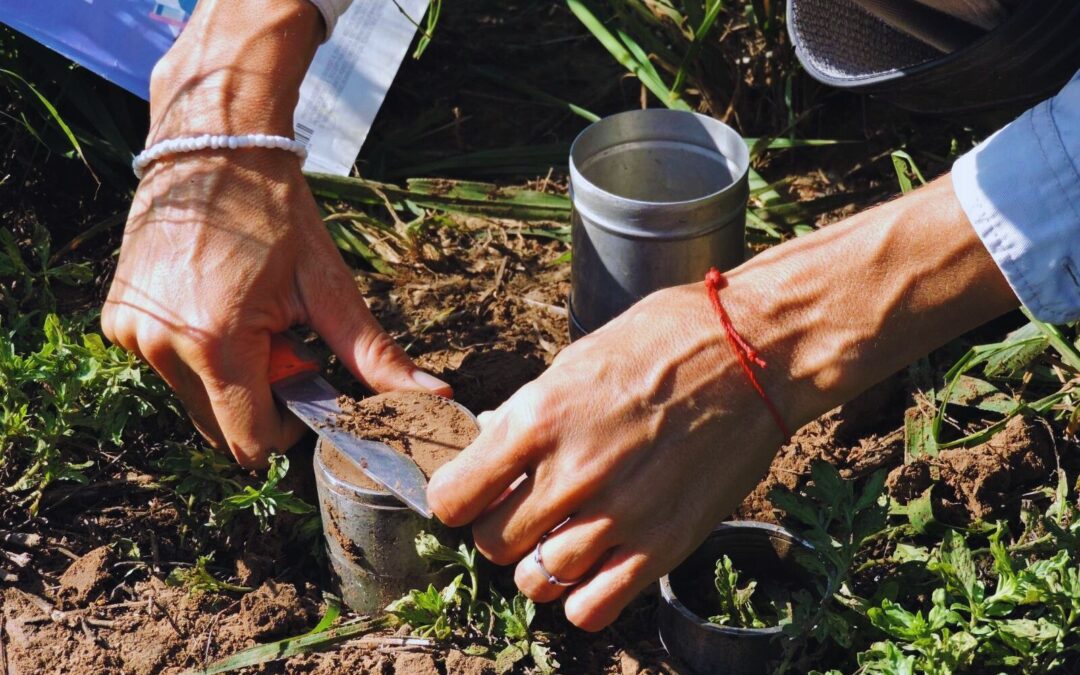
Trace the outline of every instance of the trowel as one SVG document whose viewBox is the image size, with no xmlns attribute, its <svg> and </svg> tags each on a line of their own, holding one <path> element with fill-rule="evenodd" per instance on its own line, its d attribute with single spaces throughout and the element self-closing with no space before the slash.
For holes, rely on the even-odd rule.
<svg viewBox="0 0 1080 675">
<path fill-rule="evenodd" d="M 275 396 L 306 425 L 334 446 L 362 472 L 385 488 L 412 509 L 426 518 L 433 517 L 426 496 L 427 479 L 415 462 L 384 443 L 364 439 L 340 428 L 337 419 L 345 414 L 338 403 L 340 393 L 321 376 L 319 361 L 295 338 L 286 334 L 272 336 L 269 373 L 271 388 Z"/>
</svg>

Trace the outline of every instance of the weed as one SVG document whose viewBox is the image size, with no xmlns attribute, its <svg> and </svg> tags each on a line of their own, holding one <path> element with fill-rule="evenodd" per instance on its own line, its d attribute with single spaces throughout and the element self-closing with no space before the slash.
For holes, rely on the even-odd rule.
<svg viewBox="0 0 1080 675">
<path fill-rule="evenodd" d="M 416 540 L 417 553 L 424 559 L 444 565 L 443 569 L 462 571 L 441 591 L 431 584 L 424 590 L 413 590 L 387 607 L 387 613 L 401 623 L 406 624 L 418 635 L 445 641 L 454 636 L 467 637 L 481 641 L 485 651 L 495 653 L 496 669 L 500 674 L 508 672 L 527 658 L 542 674 L 554 673 L 558 667 L 544 636 L 531 630 L 536 611 L 534 603 L 519 593 L 509 601 L 493 588 L 481 584 L 476 550 L 464 543 L 453 549 L 441 544 L 433 534 L 421 533 Z"/>
<path fill-rule="evenodd" d="M 116 347 L 107 347 L 99 334 L 81 332 L 79 320 L 64 320 L 52 313 L 45 317 L 40 342 L 28 351 L 18 348 L 13 332 L 0 333 L 0 450 L 0 466 L 16 468 L 19 477 L 8 490 L 16 493 L 30 491 L 26 498 L 31 512 L 35 512 L 43 490 L 55 481 L 87 482 L 85 470 L 93 466 L 103 449 L 122 447 L 131 421 L 164 412 L 180 414 L 165 384 L 141 364 L 134 355 Z"/>
<path fill-rule="evenodd" d="M 166 579 L 166 583 L 170 585 L 185 587 L 192 593 L 219 593 L 223 592 L 242 593 L 252 592 L 252 588 L 218 580 L 207 568 L 208 564 L 212 562 L 213 555 L 199 556 L 191 567 L 177 566 Z"/>
<path fill-rule="evenodd" d="M 312 515 L 315 510 L 313 506 L 298 498 L 290 491 L 280 489 L 278 485 L 288 472 L 289 466 L 289 459 L 280 455 L 272 455 L 265 481 L 259 486 L 243 485 L 239 491 L 222 499 L 212 511 L 212 524 L 225 527 L 237 514 L 247 511 L 251 513 L 257 521 L 261 531 L 265 532 L 271 528 L 272 520 L 277 513 L 284 512 L 302 515 Z"/>
<path fill-rule="evenodd" d="M 714 583 L 718 594 L 720 613 L 710 617 L 709 621 L 715 625 L 745 628 L 765 628 L 779 625 L 790 621 L 790 606 L 781 598 L 770 598 L 768 606 L 759 607 L 760 601 L 755 596 L 759 587 L 757 581 L 751 580 L 742 585 L 739 571 L 735 569 L 730 557 L 724 555 L 716 564 Z"/>
<path fill-rule="evenodd" d="M 847 585 L 856 559 L 864 543 L 882 530 L 886 522 L 886 508 L 881 499 L 886 475 L 878 472 L 859 493 L 853 481 L 844 480 L 835 466 L 823 461 L 816 461 L 810 470 L 813 483 L 799 492 L 775 490 L 770 493 L 770 500 L 798 524 L 798 535 L 812 547 L 809 551 L 796 548 L 796 559 L 814 579 L 811 589 L 796 592 L 793 596 L 793 619 L 784 628 L 784 633 L 791 639 L 785 642 L 785 655 L 778 672 L 786 672 L 790 669 L 805 671 L 828 646 L 834 644 L 846 649 L 851 646 L 850 621 L 845 619 L 846 609 L 857 602 Z"/>
</svg>

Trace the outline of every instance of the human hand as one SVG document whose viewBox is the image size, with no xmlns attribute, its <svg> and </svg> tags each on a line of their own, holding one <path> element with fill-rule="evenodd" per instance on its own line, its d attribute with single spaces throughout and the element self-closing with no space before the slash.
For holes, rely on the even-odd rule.
<svg viewBox="0 0 1080 675">
<path fill-rule="evenodd" d="M 432 477 L 427 496 L 435 514 L 452 527 L 472 522 L 477 549 L 496 564 L 518 563 L 514 577 L 521 591 L 538 602 L 555 601 L 566 589 L 551 585 L 530 556 L 541 538 L 544 566 L 561 581 L 581 580 L 565 594 L 565 614 L 572 623 L 591 631 L 607 626 L 637 593 L 678 564 L 737 506 L 765 472 L 783 436 L 741 370 L 700 283 L 655 293 L 598 331 L 563 350 L 549 370 L 483 419 L 483 430 L 476 442 Z M 1016 306 L 1016 298 L 968 222 L 946 177 L 908 196 L 763 253 L 731 273 L 720 297 L 736 328 L 769 364 L 757 376 L 791 430 L 845 401 L 942 343 Z"/>
<path fill-rule="evenodd" d="M 275 405 L 268 381 L 270 336 L 302 323 L 315 330 L 354 375 L 374 390 L 419 389 L 449 395 L 449 386 L 417 368 L 372 317 L 349 271 L 324 227 L 295 155 L 279 150 L 256 148 L 185 153 L 152 164 L 140 185 L 129 216 L 115 277 L 102 313 L 102 328 L 108 339 L 142 356 L 176 391 L 201 432 L 217 447 L 228 448 L 243 466 L 264 466 L 269 454 L 286 450 L 304 432 L 301 423 Z M 298 18 L 307 23 L 311 51 L 317 41 L 318 18 L 309 2 L 298 0 L 296 8 L 239 0 L 224 4 L 207 0 L 175 48 L 156 69 L 152 86 L 152 140 L 208 133 L 290 133 L 295 96 L 284 93 L 274 100 L 270 84 L 242 66 L 243 58 L 252 57 L 267 67 L 267 49 L 290 62 L 288 68 L 261 74 L 264 78 L 300 79 L 306 66 L 304 59 L 268 43 L 267 34 L 257 33 L 246 46 L 242 25 L 233 25 L 248 10 L 272 26 Z M 232 25 L 229 41 L 198 42 L 199 21 L 218 26 Z"/>
<path fill-rule="evenodd" d="M 740 369 L 721 332 L 702 284 L 655 293 L 606 326 L 562 351 L 548 371 L 487 417 L 479 440 L 432 478 L 428 499 L 439 518 L 454 527 L 474 520 L 475 546 L 496 564 L 518 563 L 514 579 L 525 594 L 540 603 L 558 599 L 565 589 L 550 584 L 530 557 L 539 538 L 570 518 L 543 543 L 544 566 L 562 581 L 588 577 L 569 591 L 564 605 L 568 620 L 584 629 L 597 630 L 609 624 L 636 594 L 688 555 L 716 524 L 734 509 L 764 473 L 782 437 Z M 733 282 L 727 297 L 743 296 L 728 309 L 754 335 L 746 305 L 751 296 Z M 522 474 L 529 477 L 499 502 L 504 491 Z"/>
</svg>

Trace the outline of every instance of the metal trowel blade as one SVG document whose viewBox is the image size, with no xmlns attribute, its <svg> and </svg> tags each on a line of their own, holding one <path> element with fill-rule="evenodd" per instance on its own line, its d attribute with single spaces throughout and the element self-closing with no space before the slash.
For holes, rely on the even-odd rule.
<svg viewBox="0 0 1080 675">
<path fill-rule="evenodd" d="M 413 460 L 383 443 L 363 439 L 336 426 L 337 418 L 344 414 L 338 403 L 339 394 L 324 378 L 314 373 L 304 373 L 273 383 L 272 388 L 276 396 L 309 427 L 333 445 L 354 463 L 358 469 L 392 493 L 413 510 L 426 518 L 433 517 L 426 498 L 427 479 Z"/>
</svg>

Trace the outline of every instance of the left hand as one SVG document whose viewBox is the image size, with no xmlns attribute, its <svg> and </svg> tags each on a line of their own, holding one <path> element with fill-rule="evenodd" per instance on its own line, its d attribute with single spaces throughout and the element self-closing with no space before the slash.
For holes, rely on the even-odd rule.
<svg viewBox="0 0 1080 675">
<path fill-rule="evenodd" d="M 570 518 L 542 544 L 543 560 L 548 571 L 565 581 L 586 577 L 568 592 L 564 608 L 569 621 L 589 631 L 606 627 L 639 592 L 686 557 L 759 481 L 783 438 L 739 367 L 709 303 L 703 283 L 654 293 L 605 327 L 562 351 L 548 371 L 487 417 L 478 441 L 433 476 L 428 495 L 435 514 L 453 527 L 474 521 L 475 546 L 497 565 L 518 562 L 515 577 L 519 589 L 538 603 L 558 599 L 565 589 L 548 583 L 531 556 L 539 538 Z M 751 328 L 753 295 L 734 282 L 724 295 L 736 324 Z M 528 477 L 508 493 L 510 486 L 523 475 Z"/>
</svg>

